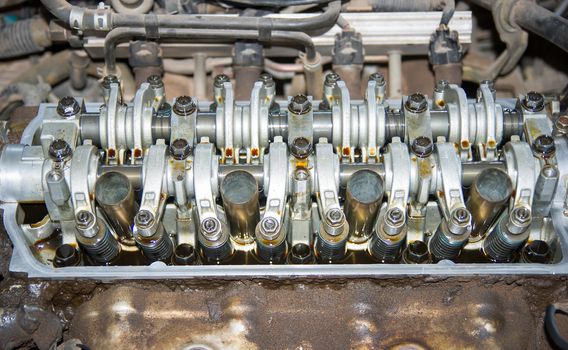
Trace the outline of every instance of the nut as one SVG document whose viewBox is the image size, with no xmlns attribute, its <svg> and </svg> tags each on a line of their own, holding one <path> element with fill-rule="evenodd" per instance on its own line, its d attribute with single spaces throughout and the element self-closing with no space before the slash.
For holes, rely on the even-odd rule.
<svg viewBox="0 0 568 350">
<path fill-rule="evenodd" d="M 211 218 L 206 218 L 201 224 L 200 228 L 202 233 L 208 240 L 213 241 L 218 240 L 221 236 L 221 225 L 218 219 L 209 217 Z"/>
<path fill-rule="evenodd" d="M 214 77 L 214 87 L 221 88 L 222 88 L 225 82 L 230 82 L 230 80 L 228 76 L 224 74 L 220 74 Z"/>
<path fill-rule="evenodd" d="M 337 82 L 337 81 L 341 80 L 340 76 L 337 74 L 333 72 L 328 74 L 327 75 L 324 83 L 326 86 L 333 87 Z"/>
<path fill-rule="evenodd" d="M 339 209 L 335 208 L 328 210 L 325 215 L 325 219 L 327 223 L 331 226 L 338 226 L 342 224 L 344 220 L 344 216 L 343 212 Z"/>
<path fill-rule="evenodd" d="M 449 84 L 449 82 L 445 80 L 440 80 L 436 82 L 435 91 L 438 92 L 443 92 L 445 89 Z"/>
<path fill-rule="evenodd" d="M 531 220 L 531 213 L 529 209 L 524 207 L 517 207 L 519 208 L 514 208 L 511 214 L 511 219 L 520 225 L 524 225 L 530 222 Z"/>
<path fill-rule="evenodd" d="M 141 229 L 148 228 L 154 223 L 154 216 L 150 211 L 146 210 L 141 210 L 136 214 L 134 222 L 136 226 Z"/>
<path fill-rule="evenodd" d="M 374 81 L 378 84 L 376 85 L 382 85 L 385 83 L 385 79 L 383 74 L 379 72 L 374 72 L 376 73 L 372 73 L 369 77 L 369 81 Z"/>
<path fill-rule="evenodd" d="M 528 111 L 535 112 L 541 111 L 544 108 L 545 100 L 543 95 L 537 92 L 531 91 L 532 92 L 528 92 L 523 101 L 522 104 Z"/>
<path fill-rule="evenodd" d="M 119 84 L 119 80 L 117 76 L 115 75 L 108 75 L 104 77 L 101 83 L 101 86 L 105 89 L 110 89 L 110 85 L 113 83 Z"/>
<path fill-rule="evenodd" d="M 81 109 L 81 107 L 79 104 L 76 99 L 70 96 L 67 96 L 60 99 L 57 108 L 57 112 L 61 117 L 68 118 L 73 116 L 79 113 Z"/>
<path fill-rule="evenodd" d="M 471 220 L 471 216 L 468 210 L 464 208 L 458 208 L 452 212 L 451 217 L 452 222 L 458 225 L 463 226 L 469 224 Z"/>
<path fill-rule="evenodd" d="M 423 158 L 427 157 L 431 155 L 433 151 L 433 144 L 430 138 L 424 136 L 420 136 L 413 140 L 411 147 L 412 152 L 416 155 L 421 158 Z"/>
<path fill-rule="evenodd" d="M 54 160 L 58 162 L 62 161 L 70 157 L 72 153 L 72 150 L 69 144 L 64 140 L 60 139 L 56 139 L 50 144 L 49 149 L 49 154 L 52 158 Z"/>
<path fill-rule="evenodd" d="M 190 154 L 191 150 L 191 146 L 189 144 L 186 139 L 177 139 L 170 143 L 170 153 L 174 159 L 178 160 L 182 160 L 187 158 Z"/>
<path fill-rule="evenodd" d="M 273 76 L 267 73 L 261 73 L 258 80 L 262 82 L 265 86 L 273 86 L 274 84 Z"/>
<path fill-rule="evenodd" d="M 540 135 L 534 140 L 533 145 L 533 151 L 537 156 L 539 155 L 545 157 L 549 157 L 555 154 L 555 148 L 554 139 L 549 135 Z"/>
<path fill-rule="evenodd" d="M 173 111 L 177 114 L 182 116 L 186 116 L 192 114 L 196 109 L 196 105 L 194 101 L 191 97 L 187 96 L 181 96 L 176 99 L 176 100 L 174 104 Z"/>
<path fill-rule="evenodd" d="M 289 108 L 290 112 L 300 115 L 308 113 L 311 109 L 312 105 L 307 96 L 302 94 L 301 94 L 294 96 L 291 100 L 288 108 Z"/>
<path fill-rule="evenodd" d="M 94 215 L 90 212 L 85 210 L 82 210 L 77 213 L 75 218 L 77 227 L 81 229 L 87 229 L 91 227 L 94 223 L 95 219 Z"/>
<path fill-rule="evenodd" d="M 408 97 L 405 103 L 405 108 L 409 111 L 415 113 L 421 113 L 425 111 L 428 107 L 428 102 L 426 98 L 423 94 L 418 93 L 414 93 Z"/>
<path fill-rule="evenodd" d="M 557 129 L 563 133 L 567 133 L 568 131 L 568 115 L 560 115 L 557 119 L 555 124 Z"/>
<path fill-rule="evenodd" d="M 279 229 L 279 225 L 278 221 L 274 218 L 270 217 L 266 217 L 261 220 L 260 226 L 262 233 L 269 237 L 267 238 L 272 238 L 278 233 Z"/>
<path fill-rule="evenodd" d="M 310 154 L 312 150 L 312 145 L 310 141 L 306 138 L 304 137 L 298 137 L 293 140 L 291 145 L 290 146 L 290 151 L 294 157 L 298 158 L 299 159 L 303 159 L 307 158 Z"/>
<path fill-rule="evenodd" d="M 385 220 L 388 225 L 391 226 L 396 227 L 401 225 L 404 221 L 404 215 L 401 209 L 397 208 L 392 208 L 387 211 L 387 212 L 385 216 Z"/>
<path fill-rule="evenodd" d="M 152 75 L 147 78 L 147 82 L 149 83 L 152 88 L 156 89 L 164 87 L 164 85 L 162 79 L 159 75 Z"/>
</svg>

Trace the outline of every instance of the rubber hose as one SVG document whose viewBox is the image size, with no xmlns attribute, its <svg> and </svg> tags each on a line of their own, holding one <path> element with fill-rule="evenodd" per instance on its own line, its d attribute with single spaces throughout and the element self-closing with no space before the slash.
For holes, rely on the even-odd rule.
<svg viewBox="0 0 568 350">
<path fill-rule="evenodd" d="M 48 24 L 41 18 L 32 18 L 30 19 L 22 20 L 6 26 L 0 30 L 0 59 L 6 59 L 41 52 L 47 47 L 51 45 L 51 40 L 49 36 Z"/>
</svg>

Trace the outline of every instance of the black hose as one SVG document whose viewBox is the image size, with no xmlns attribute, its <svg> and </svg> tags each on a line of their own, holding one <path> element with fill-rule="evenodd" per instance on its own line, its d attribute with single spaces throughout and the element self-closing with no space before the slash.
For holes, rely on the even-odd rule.
<svg viewBox="0 0 568 350">
<path fill-rule="evenodd" d="M 253 30 L 218 30 L 196 29 L 166 28 L 159 28 L 158 32 L 159 38 L 172 39 L 191 39 L 193 42 L 201 40 L 209 42 L 213 41 L 224 42 L 233 42 L 237 40 L 255 40 L 272 44 L 276 43 L 293 46 L 302 45 L 306 53 L 307 59 L 310 61 L 315 59 L 317 54 L 314 44 L 310 36 L 304 33 L 296 32 L 291 32 L 273 31 L 270 38 L 264 39 L 259 36 L 259 33 Z M 108 74 L 114 73 L 116 68 L 116 45 L 121 41 L 138 37 L 146 37 L 148 32 L 143 28 L 115 28 L 106 35 L 104 47 L 105 66 Z"/>
<path fill-rule="evenodd" d="M 0 30 L 0 59 L 12 58 L 25 55 L 41 52 L 47 47 L 51 45 L 51 41 L 49 37 L 49 32 L 47 23 L 42 18 L 30 18 L 32 19 L 21 20 L 6 26 Z"/>
<path fill-rule="evenodd" d="M 312 32 L 316 31 L 321 34 L 321 31 L 327 31 L 334 25 L 341 10 L 341 1 L 337 0 L 330 3 L 325 11 L 319 15 L 312 17 L 293 19 L 284 19 L 260 17 L 238 17 L 226 16 L 214 17 L 198 15 L 157 15 L 151 14 L 131 15 L 108 12 L 109 19 L 111 28 L 126 27 L 145 27 L 153 30 L 164 27 L 171 28 L 216 29 L 251 30 L 268 32 L 272 30 L 279 31 L 287 31 Z M 69 24 L 72 6 L 66 0 L 40 0 L 54 16 L 75 28 L 75 24 Z M 95 13 L 102 14 L 101 10 L 88 10 L 76 7 L 84 13 L 81 29 L 86 30 L 100 30 L 94 20 Z"/>
<path fill-rule="evenodd" d="M 529 0 L 519 0 L 513 3 L 511 10 L 512 14 L 510 17 L 514 23 L 531 32 L 543 38 L 557 46 L 563 50 L 568 52 L 568 20 Z M 470 0 L 474 3 L 490 10 L 495 2 L 492 0 Z"/>
</svg>

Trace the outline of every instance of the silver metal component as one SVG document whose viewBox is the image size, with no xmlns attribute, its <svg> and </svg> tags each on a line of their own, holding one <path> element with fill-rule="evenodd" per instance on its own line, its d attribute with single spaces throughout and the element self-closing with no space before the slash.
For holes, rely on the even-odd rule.
<svg viewBox="0 0 568 350">
<path fill-rule="evenodd" d="M 233 252 L 233 247 L 230 238 L 228 225 L 221 220 L 222 216 L 217 207 L 215 200 L 218 194 L 218 179 L 217 175 L 218 167 L 218 160 L 214 153 L 213 145 L 204 140 L 196 146 L 194 154 L 194 165 L 195 171 L 193 179 L 194 183 L 193 185 L 197 217 L 196 223 L 198 228 L 198 240 L 202 257 L 208 261 L 222 261 L 228 258 Z"/>
<path fill-rule="evenodd" d="M 344 208 L 346 218 L 350 228 L 349 241 L 359 243 L 366 241 L 372 232 L 378 212 L 380 208 L 384 192 L 384 186 L 383 181 L 378 174 L 370 170 L 360 170 L 350 176 L 347 184 Z"/>
<path fill-rule="evenodd" d="M 117 172 L 107 172 L 97 179 L 95 187 L 95 195 L 96 201 L 101 207 L 105 213 L 108 221 L 110 225 L 123 244 L 134 245 L 132 227 L 135 214 L 138 210 L 138 205 L 135 201 L 133 188 L 127 176 Z"/>
<path fill-rule="evenodd" d="M 59 170 L 53 170 L 48 173 L 46 177 L 46 181 L 49 192 L 51 199 L 56 205 L 61 206 L 66 205 L 71 196 L 70 191 L 64 176 L 63 172 Z"/>
<path fill-rule="evenodd" d="M 258 185 L 254 177 L 247 172 L 238 170 L 226 175 L 220 186 L 220 191 L 223 204 L 231 233 L 231 237 L 237 244 L 249 244 L 253 242 L 255 237 L 255 230 L 260 218 Z"/>
<path fill-rule="evenodd" d="M 472 216 L 473 220 L 473 226 L 470 241 L 475 241 L 484 237 L 487 231 L 504 208 L 506 208 L 513 189 L 511 181 L 507 173 L 494 168 L 484 170 L 476 177 L 470 190 L 469 197 L 466 205 Z"/>
<path fill-rule="evenodd" d="M 288 189 L 288 177 L 281 174 L 288 174 L 288 157 L 287 148 L 281 137 L 277 137 L 270 146 L 269 152 L 263 164 L 268 165 L 268 180 L 263 184 L 266 190 L 266 205 L 264 214 L 255 231 L 256 233 L 257 253 L 262 259 L 273 262 L 280 262 L 285 258 L 287 246 L 286 245 L 286 238 L 288 233 L 287 224 L 288 211 L 287 207 Z"/>
<path fill-rule="evenodd" d="M 499 223 L 483 242 L 483 251 L 493 262 L 509 262 L 514 258 L 514 254 L 522 247 L 529 237 L 529 229 L 532 219 L 532 215 L 530 209 L 523 207 L 516 207 L 507 215 L 503 216 Z"/>
<path fill-rule="evenodd" d="M 322 140 L 316 145 L 316 190 L 321 220 L 316 241 L 316 254 L 321 260 L 334 261 L 341 259 L 346 254 L 346 246 L 349 230 L 349 226 L 341 209 L 339 203 L 338 192 L 338 157 L 334 155 L 332 145 Z"/>
</svg>

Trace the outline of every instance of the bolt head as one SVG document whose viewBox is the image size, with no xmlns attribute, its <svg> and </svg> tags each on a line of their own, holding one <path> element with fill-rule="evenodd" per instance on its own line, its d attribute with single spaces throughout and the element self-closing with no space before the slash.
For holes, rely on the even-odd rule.
<svg viewBox="0 0 568 350">
<path fill-rule="evenodd" d="M 421 158 L 423 158 L 427 157 L 431 155 L 433 151 L 433 144 L 431 139 L 427 137 L 423 136 L 420 136 L 413 140 L 411 147 L 412 152 L 416 155 Z"/>
<path fill-rule="evenodd" d="M 57 248 L 53 262 L 54 267 L 58 267 L 75 266 L 79 264 L 81 259 L 79 253 L 76 248 L 68 244 L 63 244 Z"/>
<path fill-rule="evenodd" d="M 214 86 L 218 88 L 222 88 L 225 82 L 230 82 L 230 80 L 228 76 L 224 74 L 218 74 L 214 79 Z"/>
<path fill-rule="evenodd" d="M 426 98 L 423 94 L 418 93 L 414 93 L 408 97 L 405 104 L 405 108 L 409 111 L 415 113 L 421 113 L 425 111 L 428 107 L 428 102 Z"/>
<path fill-rule="evenodd" d="M 195 111 L 197 107 L 196 106 L 195 102 L 191 97 L 187 96 L 181 96 L 176 99 L 176 100 L 174 104 L 173 111 L 177 114 L 182 116 L 186 116 L 189 115 Z"/>
<path fill-rule="evenodd" d="M 110 89 L 110 85 L 114 83 L 119 84 L 119 80 L 117 76 L 115 75 L 108 75 L 104 77 L 101 83 L 101 86 L 105 89 Z"/>
<path fill-rule="evenodd" d="M 553 137 L 549 135 L 540 135 L 534 140 L 533 145 L 533 150 L 536 154 L 541 156 L 546 157 L 552 156 L 555 152 L 555 145 Z"/>
<path fill-rule="evenodd" d="M 278 222 L 275 218 L 269 217 L 265 217 L 267 218 L 263 218 L 260 224 L 260 227 L 263 233 L 267 234 L 267 235 L 272 237 L 274 235 L 279 231 L 279 226 Z"/>
<path fill-rule="evenodd" d="M 556 121 L 556 125 L 557 129 L 558 129 L 565 132 L 568 131 L 568 115 L 560 115 L 557 119 Z"/>
<path fill-rule="evenodd" d="M 72 150 L 69 144 L 64 140 L 60 139 L 57 139 L 51 142 L 49 149 L 49 154 L 53 160 L 58 161 L 62 161 L 70 157 L 72 153 Z"/>
<path fill-rule="evenodd" d="M 59 100 L 59 102 L 57 108 L 57 112 L 61 117 L 68 118 L 73 116 L 79 113 L 81 109 L 81 107 L 75 98 L 74 98 L 70 96 L 66 96 Z"/>
<path fill-rule="evenodd" d="M 182 160 L 187 158 L 190 154 L 191 150 L 191 147 L 186 139 L 177 139 L 170 143 L 170 153 L 174 159 L 178 160 Z"/>
<path fill-rule="evenodd" d="M 94 224 L 95 220 L 94 214 L 90 212 L 85 210 L 81 210 L 76 214 L 75 219 L 77 227 L 81 229 L 87 229 L 91 227 Z"/>
<path fill-rule="evenodd" d="M 154 223 L 154 216 L 150 211 L 146 210 L 141 210 L 136 214 L 134 222 L 136 226 L 141 229 L 148 228 Z"/>
<path fill-rule="evenodd" d="M 525 225 L 531 221 L 531 210 L 525 207 L 517 207 L 519 208 L 514 208 L 511 214 L 511 218 L 517 223 L 521 225 Z"/>
<path fill-rule="evenodd" d="M 162 88 L 164 85 L 162 79 L 159 75 L 152 75 L 147 78 L 147 82 L 149 83 L 151 87 L 155 89 Z"/>
<path fill-rule="evenodd" d="M 369 77 L 369 81 L 374 81 L 378 84 L 376 85 L 382 85 L 385 83 L 385 79 L 383 74 L 379 72 L 374 72 L 376 73 L 372 73 Z"/>
<path fill-rule="evenodd" d="M 397 208 L 392 208 L 387 211 L 387 212 L 385 216 L 385 219 L 388 225 L 395 227 L 396 227 L 404 223 L 404 214 L 401 209 Z"/>
<path fill-rule="evenodd" d="M 307 96 L 302 94 L 301 94 L 294 96 L 291 100 L 288 108 L 289 108 L 290 112 L 300 115 L 308 113 L 311 109 L 312 105 Z"/>
<path fill-rule="evenodd" d="M 436 82 L 435 91 L 438 92 L 443 92 L 445 89 L 449 84 L 449 82 L 445 80 L 440 80 Z"/>
<path fill-rule="evenodd" d="M 303 159 L 307 158 L 310 154 L 312 150 L 312 145 L 310 141 L 306 138 L 304 137 L 298 137 L 293 140 L 291 145 L 290 147 L 290 151 L 294 157 L 298 158 L 299 159 Z"/>
<path fill-rule="evenodd" d="M 342 224 L 344 220 L 344 216 L 343 212 L 339 209 L 334 208 L 336 209 L 331 209 L 326 212 L 325 217 L 326 222 L 331 226 L 338 226 Z"/>
<path fill-rule="evenodd" d="M 261 73 L 258 80 L 262 82 L 265 86 L 273 86 L 274 84 L 273 76 L 268 73 Z"/>
<path fill-rule="evenodd" d="M 456 224 L 461 226 L 469 224 L 471 220 L 471 215 L 467 209 L 463 208 L 459 208 L 455 210 L 454 210 L 451 215 L 451 220 Z"/>
<path fill-rule="evenodd" d="M 333 72 L 328 74 L 327 73 L 324 84 L 330 87 L 332 87 L 341 79 L 339 75 Z"/>
<path fill-rule="evenodd" d="M 209 237 L 216 237 L 218 233 L 219 233 L 221 229 L 221 225 L 218 219 L 214 218 L 207 218 L 202 222 L 201 226 L 201 230 L 203 234 Z"/>
<path fill-rule="evenodd" d="M 541 94 L 537 92 L 531 91 L 532 92 L 528 92 L 524 99 L 522 105 L 528 110 L 532 112 L 536 112 L 540 111 L 544 108 L 545 102 L 544 96 Z"/>
</svg>

